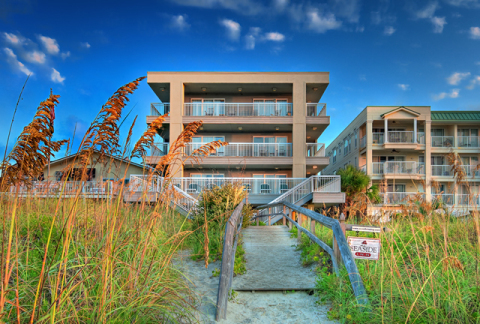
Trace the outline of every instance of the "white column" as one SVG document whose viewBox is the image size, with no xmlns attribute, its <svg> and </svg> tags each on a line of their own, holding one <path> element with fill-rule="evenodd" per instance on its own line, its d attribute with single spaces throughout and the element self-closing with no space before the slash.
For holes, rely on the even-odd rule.
<svg viewBox="0 0 480 324">
<path fill-rule="evenodd" d="M 417 143 L 417 119 L 414 119 L 414 139 L 413 143 Z"/>
<path fill-rule="evenodd" d="M 388 119 L 384 119 L 384 143 L 387 143 L 388 141 Z"/>
</svg>

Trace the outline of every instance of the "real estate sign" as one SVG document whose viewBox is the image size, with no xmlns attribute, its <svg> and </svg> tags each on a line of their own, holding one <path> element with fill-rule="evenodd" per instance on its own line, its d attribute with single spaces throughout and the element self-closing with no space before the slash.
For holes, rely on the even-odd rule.
<svg viewBox="0 0 480 324">
<path fill-rule="evenodd" d="M 381 245 L 380 239 L 369 238 L 355 237 L 348 237 L 348 243 L 352 253 L 353 257 L 357 259 L 378 260 L 380 251 Z"/>
</svg>

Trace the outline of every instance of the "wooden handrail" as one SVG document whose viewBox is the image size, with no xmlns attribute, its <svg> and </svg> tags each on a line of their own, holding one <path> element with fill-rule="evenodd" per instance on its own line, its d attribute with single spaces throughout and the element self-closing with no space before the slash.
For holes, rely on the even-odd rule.
<svg viewBox="0 0 480 324">
<path fill-rule="evenodd" d="M 217 298 L 216 311 L 216 321 L 222 319 L 226 319 L 226 315 L 228 299 L 232 284 L 235 256 L 236 249 L 240 232 L 241 231 L 243 218 L 242 211 L 244 204 L 243 200 L 235 209 L 226 224 L 222 256 L 222 260 Z"/>
<path fill-rule="evenodd" d="M 365 305 L 368 301 L 368 299 L 363 282 L 347 242 L 344 232 L 338 220 L 322 215 L 313 211 L 284 201 L 271 204 L 260 206 L 259 209 L 266 208 L 270 208 L 274 206 L 283 206 L 289 208 L 291 217 L 285 213 L 285 217 L 292 224 L 296 226 L 298 230 L 303 232 L 313 241 L 319 245 L 331 256 L 334 269 L 337 275 L 339 275 L 339 263 L 343 262 L 347 270 L 350 282 L 358 303 Z M 305 215 L 312 220 L 321 224 L 332 230 L 334 239 L 334 245 L 333 249 L 309 231 L 301 226 L 301 221 L 297 222 L 294 219 L 297 213 L 297 220 L 301 220 L 301 215 Z M 302 237 L 299 232 L 298 238 Z"/>
</svg>

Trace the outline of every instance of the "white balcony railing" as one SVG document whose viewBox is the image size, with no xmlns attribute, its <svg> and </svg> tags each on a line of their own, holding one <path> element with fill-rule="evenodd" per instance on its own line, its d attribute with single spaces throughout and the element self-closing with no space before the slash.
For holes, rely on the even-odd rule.
<svg viewBox="0 0 480 324">
<path fill-rule="evenodd" d="M 170 103 L 151 103 L 151 111 L 150 116 L 160 116 L 166 114 L 170 112 Z"/>
<path fill-rule="evenodd" d="M 153 143 L 151 147 L 151 156 L 164 156 L 168 154 L 169 150 L 169 143 Z"/>
<path fill-rule="evenodd" d="M 453 194 L 448 194 L 443 193 L 439 194 L 432 194 L 432 200 L 441 202 L 447 205 L 454 205 L 455 203 L 455 195 Z"/>
<path fill-rule="evenodd" d="M 227 117 L 238 116 L 293 116 L 292 103 L 184 103 L 184 116 L 225 116 Z"/>
<path fill-rule="evenodd" d="M 307 103 L 306 106 L 307 112 L 307 116 L 309 117 L 326 116 L 326 104 L 324 103 Z"/>
<path fill-rule="evenodd" d="M 475 165 L 463 165 L 461 166 L 465 174 L 465 176 L 470 177 L 480 177 L 480 167 L 479 167 Z"/>
<path fill-rule="evenodd" d="M 309 157 L 324 157 L 325 155 L 325 144 L 321 143 L 306 143 L 306 156 Z"/>
<path fill-rule="evenodd" d="M 360 149 L 364 148 L 365 146 L 366 148 L 366 136 L 363 136 L 360 140 Z"/>
<path fill-rule="evenodd" d="M 118 184 L 111 181 L 33 181 L 31 186 L 29 187 L 23 185 L 13 186 L 10 187 L 10 192 L 14 193 L 30 195 L 46 195 L 44 196 L 70 195 L 68 196 L 79 194 L 80 196 L 85 195 L 98 195 L 100 196 L 117 194 Z"/>
<path fill-rule="evenodd" d="M 458 135 L 457 140 L 458 147 L 469 147 L 476 148 L 480 147 L 479 142 L 479 136 L 459 136 Z"/>
<path fill-rule="evenodd" d="M 424 168 L 423 164 L 417 164 L 417 162 L 413 161 L 389 161 L 384 163 L 384 174 L 420 174 L 424 173 Z M 423 173 L 422 170 L 421 165 L 422 167 L 423 165 Z"/>
<path fill-rule="evenodd" d="M 373 162 L 372 165 L 372 174 L 379 175 L 384 173 L 384 162 Z"/>
<path fill-rule="evenodd" d="M 432 170 L 432 176 L 446 176 L 451 177 L 453 176 L 452 167 L 449 165 L 433 165 L 431 166 Z"/>
<path fill-rule="evenodd" d="M 359 168 L 359 169 L 365 173 L 367 173 L 367 165 L 364 165 Z"/>
<path fill-rule="evenodd" d="M 381 199 L 382 197 L 381 201 L 385 205 L 393 204 L 394 205 L 407 203 L 412 200 L 423 199 L 424 199 L 424 195 L 423 193 L 411 192 L 387 192 L 385 193 L 380 193 Z"/>
<path fill-rule="evenodd" d="M 388 131 L 388 142 L 393 143 L 414 143 L 413 138 L 414 140 L 414 132 L 412 131 Z"/>
<path fill-rule="evenodd" d="M 425 137 L 425 133 L 423 132 L 418 132 L 417 135 L 417 143 L 420 144 L 425 144 L 426 142 Z"/>
<path fill-rule="evenodd" d="M 452 147 L 454 142 L 454 137 L 452 136 L 432 136 L 431 139 L 431 146 L 434 147 L 441 147 L 445 148 Z"/>
<path fill-rule="evenodd" d="M 375 144 L 383 144 L 384 142 L 384 133 L 372 133 L 372 143 Z"/>
<path fill-rule="evenodd" d="M 209 156 L 218 156 L 241 157 L 292 157 L 292 143 L 229 143 L 228 145 L 218 148 L 215 152 L 210 154 Z M 186 155 L 191 155 L 196 150 L 207 143 L 186 143 L 184 151 Z"/>
<path fill-rule="evenodd" d="M 208 177 L 185 177 L 183 178 L 174 178 L 170 180 L 174 185 L 180 188 L 190 194 L 195 194 L 199 193 L 204 189 L 210 189 L 216 186 L 221 186 L 226 183 L 234 183 L 239 184 L 245 187 L 245 190 L 252 194 L 266 194 L 279 195 L 289 190 L 305 180 L 305 178 L 244 178 Z"/>
<path fill-rule="evenodd" d="M 477 193 L 477 195 L 461 194 L 457 194 L 456 197 L 456 205 L 459 206 L 472 206 L 476 207 L 480 206 L 480 198 Z"/>
</svg>

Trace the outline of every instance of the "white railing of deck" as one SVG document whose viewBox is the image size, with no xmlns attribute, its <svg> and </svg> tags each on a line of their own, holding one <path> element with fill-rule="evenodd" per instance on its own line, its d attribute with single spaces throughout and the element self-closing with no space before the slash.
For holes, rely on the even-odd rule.
<svg viewBox="0 0 480 324">
<path fill-rule="evenodd" d="M 10 193 L 26 194 L 33 195 L 58 195 L 63 193 L 63 195 L 74 195 L 78 193 L 82 195 L 112 195 L 117 193 L 118 189 L 118 185 L 112 181 L 33 181 L 31 186 L 21 185 L 10 186 Z"/>
<path fill-rule="evenodd" d="M 214 152 L 209 154 L 209 156 L 225 156 L 248 157 L 292 157 L 292 143 L 230 143 L 227 145 L 219 148 Z M 187 143 L 185 146 L 184 151 L 186 155 L 191 155 L 196 150 L 207 143 Z"/>
<path fill-rule="evenodd" d="M 443 193 L 439 194 L 432 194 L 432 200 L 442 202 L 447 205 L 454 205 L 455 203 L 455 195 L 453 194 L 448 194 Z"/>
<path fill-rule="evenodd" d="M 309 117 L 326 116 L 326 104 L 324 103 L 307 103 L 306 106 L 307 112 L 307 116 Z"/>
<path fill-rule="evenodd" d="M 417 166 L 417 162 L 413 161 L 388 161 L 383 164 L 384 170 L 384 174 L 419 174 L 421 169 Z"/>
<path fill-rule="evenodd" d="M 293 115 L 292 103 L 280 103 L 282 102 L 274 103 L 200 103 L 184 103 L 184 116 L 224 116 L 228 117 L 235 116 L 291 116 Z"/>
<path fill-rule="evenodd" d="M 411 200 L 419 198 L 423 199 L 424 195 L 423 193 L 411 192 L 388 192 L 384 193 L 380 193 L 384 205 L 391 204 L 397 204 L 406 203 Z"/>
<path fill-rule="evenodd" d="M 456 197 L 456 205 L 461 206 L 473 206 L 477 207 L 480 206 L 480 198 L 477 193 L 477 195 L 461 194 L 457 194 Z"/>
<path fill-rule="evenodd" d="M 150 116 L 160 116 L 166 114 L 170 112 L 170 103 L 151 103 L 151 109 Z"/>
<path fill-rule="evenodd" d="M 412 131 L 388 131 L 388 142 L 393 143 L 414 143 L 414 132 Z"/>
<path fill-rule="evenodd" d="M 418 132 L 417 135 L 417 143 L 420 144 L 425 144 L 426 142 L 425 137 L 425 133 L 423 132 Z"/>
<path fill-rule="evenodd" d="M 479 137 L 480 136 L 459 136 L 458 135 L 457 140 L 458 147 L 471 147 L 476 148 L 480 147 L 479 142 L 480 144 Z"/>
<path fill-rule="evenodd" d="M 463 165 L 461 166 L 464 171 L 465 175 L 468 177 L 480 177 L 480 167 L 473 165 Z"/>
<path fill-rule="evenodd" d="M 151 151 L 151 156 L 164 156 L 168 154 L 169 150 L 169 143 L 153 143 L 150 149 Z"/>
<path fill-rule="evenodd" d="M 452 167 L 449 165 L 433 165 L 431 166 L 432 170 L 432 176 L 449 176 L 449 177 L 453 176 Z"/>
<path fill-rule="evenodd" d="M 441 147 L 445 148 L 452 147 L 454 144 L 454 137 L 452 136 L 432 136 L 431 139 L 431 146 L 434 147 Z"/>
<path fill-rule="evenodd" d="M 324 157 L 325 155 L 325 144 L 321 143 L 306 143 L 306 156 L 309 157 Z"/>
<path fill-rule="evenodd" d="M 366 136 L 363 136 L 360 140 L 360 148 L 362 148 L 366 147 Z"/>
<path fill-rule="evenodd" d="M 162 188 L 163 182 L 163 178 L 159 176 L 151 175 L 130 175 L 129 186 L 129 190 L 133 192 L 160 192 Z"/>
</svg>

